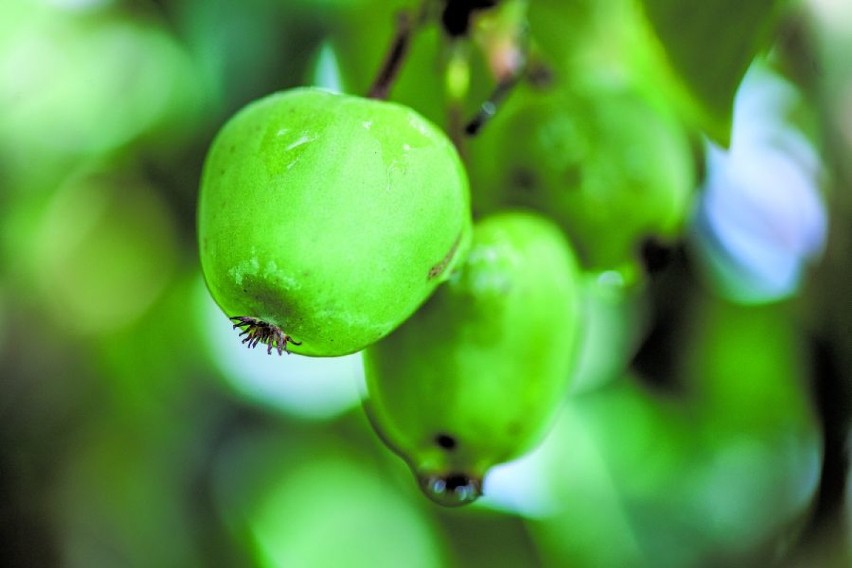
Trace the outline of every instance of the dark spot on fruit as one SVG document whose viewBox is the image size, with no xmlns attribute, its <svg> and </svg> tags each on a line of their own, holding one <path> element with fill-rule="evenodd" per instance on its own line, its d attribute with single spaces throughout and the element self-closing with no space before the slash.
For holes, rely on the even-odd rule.
<svg viewBox="0 0 852 568">
<path fill-rule="evenodd" d="M 537 181 L 534 173 L 529 168 L 517 168 L 512 173 L 512 187 L 521 192 L 530 192 L 535 189 Z"/>
<path fill-rule="evenodd" d="M 462 233 L 460 232 L 444 257 L 437 263 L 430 268 L 427 277 L 430 280 L 438 276 L 446 269 L 453 257 L 461 241 Z"/>
<path fill-rule="evenodd" d="M 456 439 L 452 436 L 445 433 L 440 433 L 435 436 L 434 440 L 437 445 L 443 449 L 448 450 L 454 450 L 457 445 Z"/>
<path fill-rule="evenodd" d="M 523 427 L 521 423 L 515 421 L 508 424 L 506 430 L 507 434 L 512 437 L 516 437 L 520 435 L 523 430 Z"/>
<path fill-rule="evenodd" d="M 562 187 L 569 191 L 578 191 L 582 186 L 582 171 L 580 167 L 575 165 L 566 168 L 563 172 L 561 177 Z"/>
<path fill-rule="evenodd" d="M 549 66 L 540 62 L 531 64 L 527 70 L 526 77 L 529 84 L 538 89 L 544 89 L 552 87 L 555 82 L 555 71 Z"/>
</svg>

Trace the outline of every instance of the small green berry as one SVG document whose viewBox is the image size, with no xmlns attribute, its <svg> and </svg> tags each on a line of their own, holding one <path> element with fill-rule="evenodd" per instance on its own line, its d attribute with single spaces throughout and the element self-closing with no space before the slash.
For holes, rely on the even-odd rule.
<svg viewBox="0 0 852 568">
<path fill-rule="evenodd" d="M 251 347 L 264 344 L 268 350 L 317 356 L 338 356 L 358 351 L 390 333 L 427 299 L 468 246 L 471 223 L 467 178 L 457 152 L 443 132 L 409 108 L 393 103 L 337 94 L 313 88 L 300 88 L 268 96 L 243 108 L 222 129 L 212 145 L 204 167 L 198 212 L 198 233 L 202 268 L 210 293 Z"/>
<path fill-rule="evenodd" d="M 541 439 L 565 396 L 576 355 L 579 323 L 579 275 L 575 257 L 559 226 L 533 213 L 504 212 L 480 221 L 474 229 L 473 244 L 463 264 L 419 311 L 389 336 L 364 351 L 367 391 L 365 409 L 381 439 L 409 463 L 426 495 L 442 505 L 453 506 L 471 502 L 481 494 L 484 476 L 490 467 L 521 455 Z"/>
</svg>

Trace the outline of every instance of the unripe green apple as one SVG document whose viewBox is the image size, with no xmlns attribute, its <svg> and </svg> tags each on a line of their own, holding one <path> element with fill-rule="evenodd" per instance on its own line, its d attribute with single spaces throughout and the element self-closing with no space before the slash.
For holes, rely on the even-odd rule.
<svg viewBox="0 0 852 568">
<path fill-rule="evenodd" d="M 468 246 L 471 223 L 467 177 L 456 150 L 441 130 L 407 107 L 398 104 L 333 93 L 313 88 L 298 88 L 268 96 L 243 108 L 221 129 L 208 154 L 202 178 L 198 210 L 198 234 L 202 269 L 210 292 L 221 308 L 242 330 L 249 347 L 265 342 L 268 351 L 287 351 L 316 356 L 336 356 L 356 352 L 391 332 L 426 300 Z"/>
<path fill-rule="evenodd" d="M 641 243 L 648 237 L 670 242 L 680 236 L 690 213 L 696 182 L 690 142 L 685 130 L 671 111 L 632 88 L 597 85 L 574 91 L 563 87 L 547 91 L 519 90 L 476 140 L 471 143 L 471 176 L 475 207 L 480 211 L 511 205 L 532 207 L 557 221 L 571 238 L 585 267 L 596 270 L 619 269 L 636 264 Z"/>
<path fill-rule="evenodd" d="M 504 212 L 480 221 L 474 228 L 473 245 L 463 264 L 420 310 L 393 333 L 364 351 L 367 392 L 365 409 L 376 431 L 386 444 L 408 462 L 425 493 L 436 502 L 449 506 L 466 504 L 480 496 L 484 476 L 490 467 L 521 455 L 540 440 L 564 398 L 574 362 L 579 320 L 579 276 L 574 254 L 558 226 L 534 213 Z"/>
</svg>

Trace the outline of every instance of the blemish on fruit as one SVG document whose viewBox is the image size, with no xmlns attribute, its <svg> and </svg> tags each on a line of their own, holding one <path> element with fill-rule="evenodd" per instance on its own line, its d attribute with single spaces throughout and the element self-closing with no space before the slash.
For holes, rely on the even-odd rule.
<svg viewBox="0 0 852 568">
<path fill-rule="evenodd" d="M 513 421 L 508 424 L 506 428 L 506 432 L 508 436 L 512 437 L 516 437 L 522 434 L 524 430 L 523 424 L 517 421 Z"/>
<path fill-rule="evenodd" d="M 513 170 L 511 176 L 512 182 L 512 186 L 525 193 L 533 191 L 536 187 L 537 183 L 535 173 L 526 168 L 518 168 Z"/>
<path fill-rule="evenodd" d="M 228 318 L 233 322 L 233 328 L 242 330 L 239 336 L 245 336 L 241 342 L 249 348 L 254 348 L 260 343 L 267 345 L 267 353 L 271 355 L 274 348 L 280 355 L 285 352 L 291 354 L 287 348 L 287 344 L 298 345 L 302 343 L 294 340 L 277 326 L 253 317 L 247 316 L 236 316 Z"/>
<path fill-rule="evenodd" d="M 448 251 L 443 258 L 429 269 L 428 278 L 430 280 L 440 275 L 447 267 L 454 256 L 456 251 L 458 248 L 461 241 L 462 233 L 459 233 Z"/>
<path fill-rule="evenodd" d="M 448 434 L 444 433 L 440 433 L 435 436 L 434 440 L 437 445 L 443 449 L 448 450 L 454 450 L 457 446 L 457 440 L 452 436 Z"/>
</svg>

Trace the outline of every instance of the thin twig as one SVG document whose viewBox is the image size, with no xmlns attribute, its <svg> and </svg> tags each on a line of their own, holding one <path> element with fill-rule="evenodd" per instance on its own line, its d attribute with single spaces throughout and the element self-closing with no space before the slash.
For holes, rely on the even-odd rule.
<svg viewBox="0 0 852 568">
<path fill-rule="evenodd" d="M 518 27 L 517 45 L 520 55 L 519 61 L 510 73 L 500 78 L 492 93 L 481 105 L 477 113 L 465 126 L 464 133 L 468 136 L 475 136 L 487 122 L 491 120 L 499 108 L 522 79 L 527 78 L 527 74 L 530 70 L 529 61 L 529 55 L 530 49 L 528 28 L 523 24 Z"/>
<path fill-rule="evenodd" d="M 367 94 L 369 98 L 385 100 L 401 69 L 415 32 L 420 27 L 427 21 L 430 0 L 424 0 L 417 10 L 409 10 L 401 11 L 397 16 L 395 34 L 383 63 L 376 77 Z"/>
<path fill-rule="evenodd" d="M 522 73 L 515 73 L 501 80 L 496 86 L 487 100 L 482 103 L 477 113 L 466 125 L 464 129 L 465 134 L 469 136 L 473 136 L 477 134 L 486 123 L 495 115 L 498 108 L 505 100 L 520 80 Z"/>
</svg>

